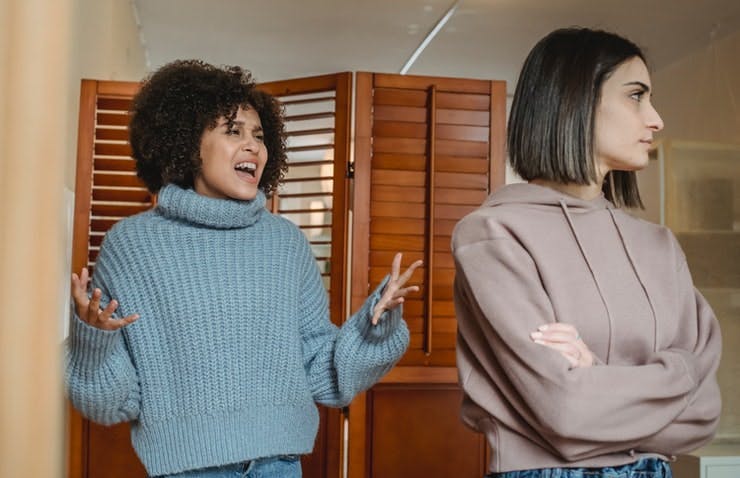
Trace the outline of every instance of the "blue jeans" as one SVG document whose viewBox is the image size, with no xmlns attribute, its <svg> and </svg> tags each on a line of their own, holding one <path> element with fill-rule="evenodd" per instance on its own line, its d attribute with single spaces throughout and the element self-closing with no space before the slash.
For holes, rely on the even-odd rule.
<svg viewBox="0 0 740 478">
<path fill-rule="evenodd" d="M 672 472 L 667 462 L 653 457 L 649 458 L 642 458 L 636 462 L 618 467 L 590 468 L 556 468 L 521 470 L 488 474 L 485 478 L 672 478 Z"/>
<path fill-rule="evenodd" d="M 165 475 L 159 478 L 301 478 L 302 474 L 300 459 L 299 455 L 284 455 L 272 457 L 263 458 L 244 463 L 240 463 L 216 467 L 194 470 L 172 475 Z"/>
</svg>

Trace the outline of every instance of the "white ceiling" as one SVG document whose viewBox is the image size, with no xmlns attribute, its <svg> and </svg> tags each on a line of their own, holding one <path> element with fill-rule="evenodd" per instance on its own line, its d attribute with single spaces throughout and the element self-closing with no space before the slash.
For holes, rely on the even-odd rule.
<svg viewBox="0 0 740 478">
<path fill-rule="evenodd" d="M 451 0 L 133 0 L 149 65 L 152 69 L 176 58 L 199 58 L 215 64 L 238 64 L 251 70 L 260 82 L 344 71 L 398 72 L 437 22 L 453 4 Z M 407 73 L 412 74 L 506 80 L 511 92 L 524 57 L 538 39 L 555 28 L 577 25 L 607 29 L 625 35 L 644 48 L 654 71 L 708 44 L 712 40 L 740 30 L 740 0 L 461 0 L 455 14 L 424 51 Z"/>
</svg>

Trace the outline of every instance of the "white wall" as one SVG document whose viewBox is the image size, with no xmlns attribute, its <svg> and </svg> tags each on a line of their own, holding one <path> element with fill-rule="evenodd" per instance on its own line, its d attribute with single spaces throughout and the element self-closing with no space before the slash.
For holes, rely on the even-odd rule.
<svg viewBox="0 0 740 478">
<path fill-rule="evenodd" d="M 75 47 L 70 56 L 69 98 L 70 102 L 67 127 L 71 138 L 65 177 L 65 186 L 70 190 L 74 190 L 74 173 L 75 167 L 80 85 L 81 79 L 140 81 L 147 72 L 145 51 L 140 41 L 132 0 L 74 0 L 75 12 L 72 22 L 72 43 Z"/>
</svg>

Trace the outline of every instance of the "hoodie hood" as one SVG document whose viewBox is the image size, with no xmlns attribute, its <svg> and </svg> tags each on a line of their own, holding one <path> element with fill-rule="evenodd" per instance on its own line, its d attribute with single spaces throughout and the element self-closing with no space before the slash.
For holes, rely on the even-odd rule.
<svg viewBox="0 0 740 478">
<path fill-rule="evenodd" d="M 495 194 L 490 195 L 482 205 L 484 208 L 506 204 L 518 204 L 538 206 L 554 206 L 560 208 L 566 207 L 572 213 L 586 212 L 595 210 L 614 209 L 614 205 L 603 196 L 603 194 L 591 200 L 585 200 L 561 192 L 548 187 L 530 183 L 516 183 L 506 185 L 496 190 Z"/>
</svg>

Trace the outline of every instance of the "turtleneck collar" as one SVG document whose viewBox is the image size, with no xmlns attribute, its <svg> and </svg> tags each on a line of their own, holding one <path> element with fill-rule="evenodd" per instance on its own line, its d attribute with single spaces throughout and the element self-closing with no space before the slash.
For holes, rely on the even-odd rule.
<svg viewBox="0 0 740 478">
<path fill-rule="evenodd" d="M 232 229 L 248 227 L 257 222 L 262 215 L 267 212 L 265 208 L 266 199 L 263 191 L 258 191 L 254 200 L 244 201 L 229 199 L 217 199 L 204 196 L 197 193 L 191 189 L 185 189 L 173 184 L 168 184 L 159 191 L 157 198 L 157 210 L 166 217 L 182 220 L 203 226 L 219 229 Z"/>
</svg>

